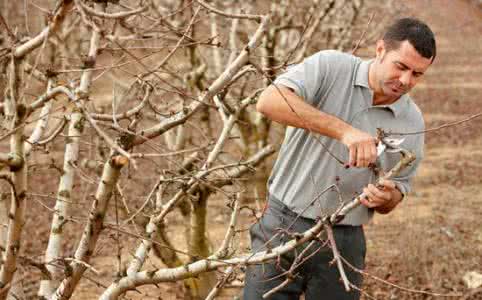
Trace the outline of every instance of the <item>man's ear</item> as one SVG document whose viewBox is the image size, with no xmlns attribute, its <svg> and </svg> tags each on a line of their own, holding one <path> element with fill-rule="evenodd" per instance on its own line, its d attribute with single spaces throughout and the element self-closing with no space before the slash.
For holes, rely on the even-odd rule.
<svg viewBox="0 0 482 300">
<path fill-rule="evenodd" d="M 381 61 L 382 60 L 386 53 L 386 49 L 384 40 L 378 40 L 376 43 L 376 56 L 377 60 Z"/>
</svg>

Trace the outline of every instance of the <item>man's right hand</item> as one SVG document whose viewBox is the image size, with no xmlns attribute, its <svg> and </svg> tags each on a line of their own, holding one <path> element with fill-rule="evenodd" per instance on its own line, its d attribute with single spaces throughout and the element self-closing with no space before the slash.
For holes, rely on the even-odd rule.
<svg viewBox="0 0 482 300">
<path fill-rule="evenodd" d="M 374 137 L 364 132 L 353 127 L 349 128 L 351 129 L 345 131 L 340 141 L 349 148 L 349 166 L 358 167 L 368 167 L 370 163 L 375 163 L 377 156 L 377 148 L 376 150 L 377 139 Z"/>
</svg>

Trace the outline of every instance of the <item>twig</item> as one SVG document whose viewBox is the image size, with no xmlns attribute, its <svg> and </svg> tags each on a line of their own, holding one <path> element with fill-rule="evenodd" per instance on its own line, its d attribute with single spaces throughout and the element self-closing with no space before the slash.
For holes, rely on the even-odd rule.
<svg viewBox="0 0 482 300">
<path fill-rule="evenodd" d="M 63 258 L 62 260 L 75 262 L 76 263 L 81 264 L 92 271 L 94 274 L 98 275 L 101 273 L 91 265 L 86 262 L 85 261 L 74 258 Z"/>
<path fill-rule="evenodd" d="M 147 205 L 162 181 L 160 180 L 159 179 L 151 190 L 149 194 L 144 202 L 139 208 L 139 209 L 132 214 L 127 220 L 123 221 L 124 224 L 126 224 L 132 221 Z"/>
<path fill-rule="evenodd" d="M 389 171 L 379 178 L 378 183 L 382 180 L 387 180 L 397 175 L 404 169 L 412 162 L 417 158 L 414 153 L 402 149 L 401 155 L 402 153 L 402 159 Z M 367 196 L 363 193 L 356 197 L 351 201 L 344 206 L 340 207 L 342 208 L 330 216 L 330 222 L 333 224 L 339 223 L 350 211 L 357 207 L 361 204 L 360 199 L 361 199 Z"/>
<path fill-rule="evenodd" d="M 305 257 L 306 253 L 314 246 L 319 238 L 321 231 L 303 250 L 296 258 L 293 262 L 289 270 L 283 273 L 273 277 L 269 278 L 269 280 L 273 280 L 278 278 L 282 276 L 286 276 L 286 279 L 280 284 L 274 288 L 263 294 L 263 299 L 267 299 L 271 297 L 271 296 L 285 287 L 289 284 L 292 283 L 297 274 L 294 273 L 296 269 L 304 263 L 310 258 L 314 256 L 324 245 L 321 246 L 310 254 Z"/>
<path fill-rule="evenodd" d="M 201 150 L 205 150 L 210 149 L 208 148 L 212 146 L 212 143 L 209 143 L 204 146 L 201 146 L 189 149 L 182 150 L 169 152 L 167 153 L 146 153 L 148 154 L 142 153 L 134 153 L 130 156 L 137 158 L 158 157 L 165 157 L 178 155 L 192 152 L 196 152 Z"/>
<path fill-rule="evenodd" d="M 332 227 L 329 225 L 325 225 L 325 231 L 326 229 L 328 239 L 334 256 L 334 260 L 336 261 L 338 269 L 340 273 L 341 278 L 344 284 L 346 292 L 350 292 L 351 291 L 350 287 L 350 283 L 347 277 L 341 260 L 341 256 L 337 248 Z"/>
<path fill-rule="evenodd" d="M 47 134 L 47 136 L 45 139 L 37 141 L 35 144 L 36 145 L 43 145 L 48 143 L 54 139 L 56 137 L 63 131 L 65 127 L 68 122 L 67 122 L 66 118 L 62 118 L 57 127 L 53 129 L 51 133 Z"/>
<path fill-rule="evenodd" d="M 2 14 L 0 12 L 0 22 L 2 23 L 6 30 L 8 34 L 11 39 L 11 40 L 13 43 L 16 39 L 16 37 L 6 22 Z"/>
<path fill-rule="evenodd" d="M 195 257 L 184 251 L 175 249 L 175 248 L 169 246 L 161 243 L 151 238 L 142 235 L 127 231 L 116 226 L 108 224 L 103 225 L 108 229 L 112 230 L 117 231 L 126 235 L 137 238 L 142 240 L 147 241 L 156 245 L 163 248 L 166 248 L 172 251 L 186 256 L 194 259 Z"/>
<path fill-rule="evenodd" d="M 262 15 L 240 14 L 231 14 L 217 9 L 200 0 L 196 0 L 197 4 L 198 3 L 203 7 L 211 12 L 230 18 L 243 19 L 247 19 L 256 21 L 260 23 L 263 17 Z"/>
<path fill-rule="evenodd" d="M 263 299 L 267 299 L 269 298 L 276 293 L 281 290 L 289 284 L 293 282 L 293 278 L 291 277 L 294 275 L 289 274 L 290 276 L 287 275 L 286 277 L 287 277 L 283 282 L 274 288 L 263 294 L 262 297 Z"/>
<path fill-rule="evenodd" d="M 388 281 L 376 276 L 364 271 L 357 268 L 351 264 L 344 258 L 341 256 L 340 258 L 343 262 L 345 264 L 349 267 L 354 271 L 364 276 L 367 276 L 372 278 L 377 281 L 382 283 L 393 287 L 398 289 L 402 291 L 413 293 L 429 295 L 437 297 L 460 297 L 464 295 L 460 293 L 446 294 L 436 293 L 413 289 L 401 286 Z"/>
<path fill-rule="evenodd" d="M 129 118 L 134 115 L 140 112 L 142 109 L 147 103 L 152 91 L 152 87 L 148 86 L 147 85 L 146 90 L 144 97 L 140 103 L 136 106 L 129 110 L 123 113 L 115 114 L 102 114 L 90 113 L 91 117 L 95 120 L 110 121 L 115 120 L 115 121 Z"/>
<path fill-rule="evenodd" d="M 229 254 L 229 248 L 236 232 L 235 229 L 237 221 L 238 216 L 240 211 L 240 207 L 239 202 L 240 195 L 239 193 L 235 196 L 234 201 L 234 205 L 228 229 L 226 232 L 225 236 L 221 245 L 217 252 L 213 255 L 214 257 L 219 258 L 226 258 Z"/>
<path fill-rule="evenodd" d="M 290 269 L 284 273 L 280 274 L 269 279 L 270 280 L 272 280 L 285 275 L 290 272 L 293 273 L 296 268 L 297 268 L 303 264 L 309 259 L 312 257 L 328 244 L 328 241 L 326 241 L 321 245 L 314 251 L 308 255 L 306 257 L 305 255 L 309 248 L 310 248 L 316 243 L 321 241 L 320 237 L 323 231 L 320 231 L 317 236 L 312 239 L 308 245 L 296 258 Z M 295 232 L 294 235 L 296 239 L 297 234 Z"/>
<path fill-rule="evenodd" d="M 114 141 L 98 126 L 96 122 L 90 115 L 86 110 L 86 109 L 81 102 L 77 102 L 80 108 L 86 119 L 89 123 L 111 148 L 116 150 L 118 152 L 124 156 L 131 162 L 134 169 L 137 169 L 137 164 L 134 158 L 131 157 L 130 153 L 129 153 L 123 149 Z"/>
<path fill-rule="evenodd" d="M 10 174 L 4 173 L 0 173 L 0 179 L 2 179 L 8 182 L 11 187 L 13 196 L 15 200 L 17 197 L 17 193 L 15 185 Z"/>
<path fill-rule="evenodd" d="M 234 76 L 235 73 L 249 61 L 250 54 L 257 48 L 268 27 L 269 21 L 269 16 L 264 16 L 263 20 L 254 35 L 245 48 L 238 56 L 225 70 L 209 87 L 203 95 L 199 97 L 199 102 L 193 102 L 190 106 L 185 108 L 180 112 L 170 117 L 161 123 L 151 128 L 142 131 L 139 135 L 144 137 L 137 137 L 134 141 L 134 145 L 138 145 L 143 143 L 148 139 L 153 138 L 161 134 L 177 125 L 185 122 L 191 115 L 197 111 L 210 100 L 226 86 Z"/>
<path fill-rule="evenodd" d="M 373 12 L 369 20 L 365 29 L 362 33 L 362 34 L 354 47 L 351 52 L 353 53 L 351 54 L 355 54 L 364 38 L 369 27 L 376 14 L 377 13 Z"/>
<path fill-rule="evenodd" d="M 206 300 L 214 300 L 217 295 L 221 289 L 229 280 L 234 271 L 234 267 L 230 266 L 231 267 L 228 267 L 222 276 L 222 277 L 213 288 L 205 299 Z"/>
<path fill-rule="evenodd" d="M 176 45 L 159 64 L 153 71 L 128 50 L 119 43 L 115 36 L 111 38 L 108 36 L 107 38 L 114 43 L 119 47 L 127 54 L 136 60 L 141 66 L 147 70 L 147 72 L 141 76 L 143 78 L 148 75 L 152 74 L 161 81 L 165 81 L 155 72 L 159 69 L 169 60 L 179 47 L 189 31 L 193 25 L 196 18 L 200 10 L 199 8 L 198 8 L 191 19 L 189 24 L 185 32 L 182 36 L 178 41 Z"/>
<path fill-rule="evenodd" d="M 144 6 L 134 10 L 130 11 L 121 12 L 115 13 L 106 13 L 98 11 L 95 10 L 86 5 L 81 1 L 78 3 L 83 7 L 84 11 L 94 16 L 109 19 L 120 19 L 135 15 L 145 11 L 148 9 L 148 6 Z"/>
<path fill-rule="evenodd" d="M 432 128 L 420 131 L 402 133 L 396 132 L 386 132 L 386 135 L 397 135 L 401 136 L 410 135 L 415 135 L 432 132 L 445 128 L 458 125 L 472 120 L 481 116 L 482 112 L 469 116 L 470 117 L 461 120 L 448 123 Z"/>
</svg>

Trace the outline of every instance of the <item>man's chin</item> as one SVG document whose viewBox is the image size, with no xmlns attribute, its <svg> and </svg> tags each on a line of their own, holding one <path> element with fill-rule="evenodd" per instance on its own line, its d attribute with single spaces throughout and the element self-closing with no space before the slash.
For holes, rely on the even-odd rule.
<svg viewBox="0 0 482 300">
<path fill-rule="evenodd" d="M 391 97 L 398 98 L 407 93 L 409 91 L 404 90 L 400 90 L 391 88 L 387 88 L 386 93 L 386 95 Z"/>
</svg>

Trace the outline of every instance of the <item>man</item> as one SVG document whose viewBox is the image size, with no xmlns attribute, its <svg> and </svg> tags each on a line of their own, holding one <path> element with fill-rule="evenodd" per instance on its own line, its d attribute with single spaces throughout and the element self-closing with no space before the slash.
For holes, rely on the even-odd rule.
<svg viewBox="0 0 482 300">
<path fill-rule="evenodd" d="M 378 189 L 373 183 L 378 179 L 372 167 L 376 165 L 385 170 L 392 168 L 399 160 L 399 154 L 385 153 L 377 157 L 376 128 L 394 132 L 410 132 L 424 130 L 424 124 L 421 112 L 406 93 L 416 85 L 436 57 L 436 47 L 433 33 L 427 25 L 416 19 L 406 18 L 397 21 L 388 28 L 383 38 L 376 43 L 376 58 L 365 62 L 355 56 L 335 51 L 321 51 L 306 59 L 277 78 L 275 82 L 262 93 L 257 104 L 257 110 L 274 121 L 288 125 L 284 141 L 268 183 L 269 192 L 268 207 L 260 221 L 251 227 L 252 252 L 261 251 L 287 241 L 291 237 L 280 232 L 303 232 L 315 224 L 317 218 L 334 212 L 340 205 L 340 201 L 347 202 L 363 191 L 368 197 L 333 229 L 338 249 L 343 257 L 351 264 L 360 269 L 364 269 L 365 243 L 362 225 L 367 223 L 375 212 L 386 214 L 394 209 L 410 189 L 410 182 L 423 155 L 423 135 L 405 135 L 401 147 L 415 152 L 417 159 L 412 165 L 392 180 L 385 180 Z M 306 253 L 308 258 L 296 270 L 297 274 L 291 283 L 274 294 L 271 299 L 298 299 L 302 293 L 307 300 L 318 299 L 338 300 L 359 299 L 359 291 L 346 292 L 335 264 L 330 264 L 333 258 L 331 250 L 321 244 Z M 261 299 L 263 294 L 271 290 L 286 279 L 282 274 L 289 268 L 298 253 L 289 253 L 276 262 L 249 267 L 246 274 L 246 285 L 244 291 L 244 300 Z M 346 267 L 348 279 L 355 286 L 360 287 L 362 280 L 361 275 Z"/>
</svg>

